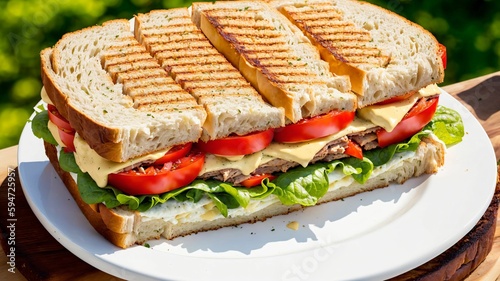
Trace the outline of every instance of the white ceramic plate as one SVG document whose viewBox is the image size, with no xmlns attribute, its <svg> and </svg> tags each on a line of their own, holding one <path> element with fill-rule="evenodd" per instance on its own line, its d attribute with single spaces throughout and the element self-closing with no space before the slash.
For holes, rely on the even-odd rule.
<svg viewBox="0 0 500 281">
<path fill-rule="evenodd" d="M 457 101 L 443 92 L 440 103 L 457 110 L 463 117 L 466 130 L 464 141 L 450 148 L 446 156 L 446 164 L 434 175 L 427 175 L 407 181 L 404 185 L 392 185 L 386 188 L 358 195 L 341 201 L 325 204 L 287 215 L 275 217 L 266 221 L 192 235 L 170 241 L 162 240 L 150 242 L 151 248 L 136 246 L 124 250 L 114 246 L 96 232 L 81 213 L 45 156 L 42 141 L 32 135 L 29 122 L 25 128 L 20 140 L 18 156 L 20 177 L 26 197 L 35 214 L 47 230 L 65 247 L 83 260 L 101 270 L 125 279 L 213 280 L 309 280 L 384 279 L 395 276 L 418 266 L 443 252 L 463 237 L 478 221 L 488 206 L 494 192 L 496 177 L 495 155 L 488 137 L 476 119 Z M 285 227 L 291 221 L 297 221 L 301 225 L 297 231 Z"/>
</svg>

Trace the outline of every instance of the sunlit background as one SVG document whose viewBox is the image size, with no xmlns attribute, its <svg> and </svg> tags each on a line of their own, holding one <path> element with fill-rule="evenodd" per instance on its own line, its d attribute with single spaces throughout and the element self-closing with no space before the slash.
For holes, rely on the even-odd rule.
<svg viewBox="0 0 500 281">
<path fill-rule="evenodd" d="M 41 86 L 39 67 L 39 53 L 41 49 L 51 46 L 65 33 L 103 22 L 110 19 L 121 18 L 131 18 L 134 14 L 154 9 L 189 6 L 192 1 L 172 0 L 22 0 L 0 0 L 0 17 L 2 21 L 0 27 L 0 149 L 17 144 L 22 130 L 33 110 L 34 105 L 38 102 Z M 472 78 L 500 70 L 500 1 L 486 0 L 368 0 L 418 23 L 433 33 L 448 48 L 448 65 L 444 85 Z"/>
</svg>

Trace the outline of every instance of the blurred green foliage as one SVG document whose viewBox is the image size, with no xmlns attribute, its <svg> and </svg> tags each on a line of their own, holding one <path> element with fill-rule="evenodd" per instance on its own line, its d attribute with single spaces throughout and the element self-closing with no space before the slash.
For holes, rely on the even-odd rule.
<svg viewBox="0 0 500 281">
<path fill-rule="evenodd" d="M 0 87 L 0 149 L 17 143 L 22 129 L 32 112 L 35 105 L 38 101 L 41 87 L 39 68 L 39 53 L 43 48 L 53 46 L 63 34 L 115 18 L 131 18 L 135 14 L 155 9 L 189 6 L 192 1 L 178 0 L 0 0 L 0 17 L 3 21 L 0 27 Z M 488 0 L 444 0 L 440 1 L 430 0 L 368 0 L 418 23 L 433 33 L 439 41 L 446 45 L 448 50 L 448 66 L 444 85 L 500 70 L 500 1 Z"/>
</svg>

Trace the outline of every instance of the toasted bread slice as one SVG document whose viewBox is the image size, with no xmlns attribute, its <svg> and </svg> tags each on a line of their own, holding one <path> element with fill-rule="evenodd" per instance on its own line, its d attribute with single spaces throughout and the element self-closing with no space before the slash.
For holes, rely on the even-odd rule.
<svg viewBox="0 0 500 281">
<path fill-rule="evenodd" d="M 302 30 L 319 50 L 323 59 L 327 61 L 332 72 L 341 75 L 349 75 L 353 91 L 360 95 L 357 106 L 362 107 L 411 92 L 414 92 L 428 85 L 442 82 L 444 77 L 443 63 L 438 52 L 439 44 L 433 35 L 419 26 L 396 14 L 374 5 L 358 1 L 318 0 L 273 0 L 269 3 L 278 9 L 292 22 Z"/>
<path fill-rule="evenodd" d="M 252 132 L 265 130 L 285 125 L 284 111 L 266 103 L 259 94 L 227 60 L 224 56 L 217 51 L 203 34 L 193 23 L 187 8 L 180 8 L 176 9 L 151 11 L 147 14 L 140 14 L 135 17 L 135 34 L 137 39 L 144 44 L 160 63 L 183 88 L 192 94 L 208 113 L 201 140 L 217 139 L 233 134 L 244 135 Z"/>
<path fill-rule="evenodd" d="M 52 48 L 41 51 L 41 62 L 43 83 L 49 97 L 61 113 L 98 154 L 112 161 L 120 162 L 178 144 L 197 141 L 202 132 L 202 126 L 207 114 L 191 95 L 182 89 L 152 57 L 146 49 L 133 37 L 128 20 L 115 20 L 107 22 L 102 25 L 67 34 Z M 153 78 L 155 83 L 150 83 Z"/>
<path fill-rule="evenodd" d="M 262 2 L 239 1 L 235 2 L 194 3 L 192 7 L 193 21 L 200 28 L 210 41 L 243 75 L 270 103 L 277 107 L 283 107 L 287 118 L 294 123 L 304 118 L 321 114 L 334 110 L 342 110 L 353 111 L 356 107 L 355 95 L 351 94 L 349 81 L 344 77 L 336 77 L 329 72 L 327 64 L 320 59 L 319 52 L 312 46 L 307 38 L 281 14 Z"/>
</svg>

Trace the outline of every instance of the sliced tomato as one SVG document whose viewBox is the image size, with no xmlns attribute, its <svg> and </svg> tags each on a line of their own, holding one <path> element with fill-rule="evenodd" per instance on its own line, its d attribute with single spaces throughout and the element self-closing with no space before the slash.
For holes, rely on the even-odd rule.
<svg viewBox="0 0 500 281">
<path fill-rule="evenodd" d="M 446 69 L 447 65 L 447 52 L 446 48 L 443 44 L 439 44 L 439 48 L 438 53 L 440 56 L 442 60 L 443 64 L 443 68 Z"/>
<path fill-rule="evenodd" d="M 253 175 L 247 179 L 241 182 L 241 185 L 248 188 L 256 186 L 261 184 L 262 181 L 267 178 L 268 179 L 271 181 L 277 177 L 271 174 L 261 174 L 259 175 Z"/>
<path fill-rule="evenodd" d="M 343 111 L 331 111 L 329 113 L 302 120 L 294 124 L 291 124 L 275 130 L 274 141 L 284 143 L 293 143 L 306 141 L 323 137 L 333 134 L 340 131 L 345 128 L 354 120 L 355 112 Z"/>
<path fill-rule="evenodd" d="M 355 157 L 359 159 L 363 159 L 363 155 L 361 146 L 355 142 L 349 139 L 348 145 L 346 149 L 345 150 L 345 154 Z"/>
<path fill-rule="evenodd" d="M 74 141 L 76 131 L 72 128 L 69 122 L 60 114 L 55 106 L 51 104 L 48 104 L 48 110 L 49 120 L 57 126 L 60 139 L 64 145 L 64 152 L 75 152 Z"/>
<path fill-rule="evenodd" d="M 425 99 L 426 98 L 423 98 L 419 99 L 405 116 L 404 119 L 407 119 L 417 115 L 429 107 L 429 100 Z"/>
<path fill-rule="evenodd" d="M 388 132 L 384 129 L 377 130 L 378 143 L 380 147 L 385 147 L 392 144 L 400 142 L 412 136 L 421 130 L 424 126 L 430 122 L 437 108 L 439 97 L 435 97 L 430 99 L 421 98 L 416 104 L 407 114 L 399 124 L 390 132 Z"/>
<path fill-rule="evenodd" d="M 58 128 L 59 136 L 61 140 L 65 147 L 65 149 L 64 147 L 65 152 L 76 152 L 74 144 L 75 132 L 73 131 L 68 131 L 64 129 L 60 128 Z"/>
<path fill-rule="evenodd" d="M 192 143 L 186 143 L 186 144 L 174 146 L 163 156 L 155 161 L 154 164 L 158 165 L 161 164 L 174 161 L 180 158 L 185 156 L 191 149 L 192 147 Z"/>
<path fill-rule="evenodd" d="M 205 159 L 205 154 L 198 151 L 191 151 L 189 154 L 172 162 L 168 162 L 161 165 L 154 165 L 146 168 L 142 167 L 125 172 L 116 173 L 108 175 L 108 181 L 110 185 L 130 195 L 150 195 L 159 194 L 180 188 L 187 185 L 196 179 L 203 167 Z"/>
<path fill-rule="evenodd" d="M 384 105 L 405 100 L 412 96 L 416 92 L 409 92 L 405 94 L 404 95 L 392 97 L 388 99 L 378 103 L 375 104 L 378 105 Z"/>
<path fill-rule="evenodd" d="M 69 122 L 60 114 L 54 105 L 50 104 L 48 104 L 48 110 L 49 120 L 53 123 L 58 127 L 67 131 L 73 132 L 75 131 L 71 126 Z"/>
<path fill-rule="evenodd" d="M 252 133 L 247 135 L 241 136 L 236 135 L 230 136 L 223 138 L 206 142 L 201 141 L 197 143 L 197 147 L 201 150 L 205 152 L 220 155 L 230 156 L 251 154 L 258 151 L 262 150 L 268 146 L 271 142 L 273 138 L 274 129 L 270 129 L 264 131 Z"/>
</svg>

